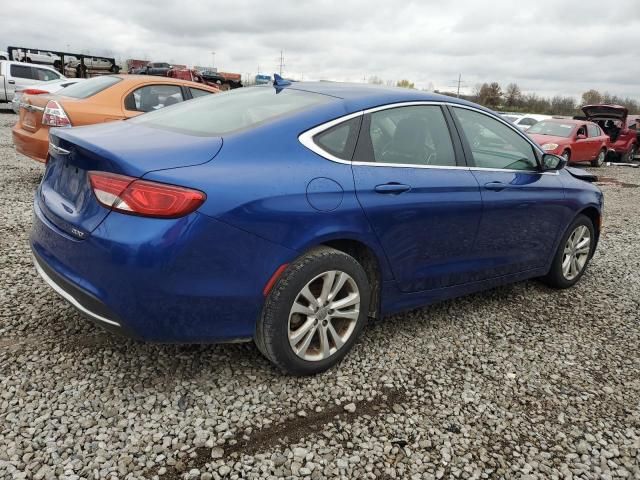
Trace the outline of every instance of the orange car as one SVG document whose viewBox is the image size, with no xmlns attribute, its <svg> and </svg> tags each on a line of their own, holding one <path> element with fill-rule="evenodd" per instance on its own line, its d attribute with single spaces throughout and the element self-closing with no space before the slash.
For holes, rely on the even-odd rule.
<svg viewBox="0 0 640 480">
<path fill-rule="evenodd" d="M 13 138 L 17 151 L 40 162 L 46 162 L 49 148 L 48 135 L 50 127 L 65 127 L 87 125 L 116 120 L 126 119 L 140 114 L 204 95 L 218 93 L 220 89 L 199 83 L 172 78 L 138 75 L 106 75 L 92 78 L 68 87 L 54 95 L 24 95 L 20 107 L 19 120 L 12 130 Z"/>
</svg>

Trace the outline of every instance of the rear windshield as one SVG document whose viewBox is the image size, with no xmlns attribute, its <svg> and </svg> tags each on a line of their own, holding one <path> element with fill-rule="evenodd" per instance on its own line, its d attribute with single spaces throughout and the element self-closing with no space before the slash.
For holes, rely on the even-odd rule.
<svg viewBox="0 0 640 480">
<path fill-rule="evenodd" d="M 542 121 L 532 126 L 527 132 L 527 134 L 538 134 L 552 136 L 562 137 L 569 138 L 575 126 L 574 124 L 566 123 L 567 124 L 562 123 Z"/>
<path fill-rule="evenodd" d="M 278 92 L 272 87 L 249 87 L 208 96 L 156 111 L 128 120 L 133 122 L 199 136 L 220 136 L 259 125 L 271 120 L 323 103 L 330 102 L 333 98 L 325 95 L 289 89 L 283 89 Z"/>
<path fill-rule="evenodd" d="M 81 99 L 88 98 L 121 81 L 121 78 L 113 76 L 99 76 L 71 85 L 64 89 L 64 96 Z"/>
</svg>

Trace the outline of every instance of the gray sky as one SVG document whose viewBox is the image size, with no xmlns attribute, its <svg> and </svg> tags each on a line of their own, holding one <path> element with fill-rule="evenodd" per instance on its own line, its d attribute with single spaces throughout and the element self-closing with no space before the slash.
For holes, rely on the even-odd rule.
<svg viewBox="0 0 640 480">
<path fill-rule="evenodd" d="M 461 72 L 469 94 L 478 82 L 499 81 L 503 87 L 510 82 L 517 82 L 524 91 L 548 95 L 562 94 L 578 96 L 589 87 L 640 100 L 640 2 L 636 0 L 615 0 L 609 3 L 598 0 L 540 0 L 525 2 L 509 0 L 405 1 L 328 0 L 324 1 L 284 0 L 272 1 L 234 0 L 219 2 L 200 0 L 169 1 L 105 0 L 31 0 L 27 8 L 18 1 L 3 2 L 0 34 L 0 50 L 12 46 L 60 49 L 115 56 L 120 59 L 135 58 L 199 65 L 210 65 L 215 50 L 215 63 L 219 70 L 255 74 L 259 66 L 263 73 L 276 72 L 280 50 L 284 50 L 286 75 L 294 78 L 360 81 L 374 75 L 387 80 L 410 79 L 419 88 L 447 89 Z"/>
</svg>

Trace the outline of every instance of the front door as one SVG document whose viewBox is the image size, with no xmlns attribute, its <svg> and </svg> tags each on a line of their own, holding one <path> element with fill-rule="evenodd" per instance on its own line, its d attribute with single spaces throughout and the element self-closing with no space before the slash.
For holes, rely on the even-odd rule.
<svg viewBox="0 0 640 480">
<path fill-rule="evenodd" d="M 357 197 L 387 256 L 399 288 L 406 293 L 466 283 L 471 280 L 475 264 L 472 251 L 482 209 L 478 184 L 470 170 L 464 164 L 461 147 L 453 143 L 445 111 L 437 104 L 389 108 L 365 115 L 354 158 L 353 168 Z"/>
<path fill-rule="evenodd" d="M 460 126 L 468 156 L 473 162 L 472 172 L 479 184 L 483 202 L 483 214 L 474 248 L 479 264 L 483 265 L 482 276 L 488 278 L 524 271 L 545 266 L 551 257 L 559 231 L 565 220 L 564 189 L 557 172 L 543 172 L 539 170 L 537 157 L 532 145 L 519 133 L 493 117 L 475 110 L 453 107 L 452 111 Z"/>
</svg>

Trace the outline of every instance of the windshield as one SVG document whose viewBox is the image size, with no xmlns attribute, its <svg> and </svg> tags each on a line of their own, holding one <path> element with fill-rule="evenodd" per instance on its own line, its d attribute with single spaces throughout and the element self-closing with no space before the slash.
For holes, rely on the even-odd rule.
<svg viewBox="0 0 640 480">
<path fill-rule="evenodd" d="M 278 92 L 273 87 L 249 87 L 207 96 L 165 109 L 152 112 L 130 120 L 132 122 L 194 135 L 209 136 L 219 136 L 255 126 L 285 115 L 316 105 L 332 101 L 332 97 L 314 93 L 290 89 L 284 89 Z"/>
<path fill-rule="evenodd" d="M 64 96 L 81 99 L 87 98 L 92 96 L 121 81 L 121 78 L 113 76 L 99 76 L 101 77 L 96 77 L 82 81 L 69 86 L 64 89 Z"/>
<path fill-rule="evenodd" d="M 569 138 L 571 134 L 575 127 L 575 124 L 541 121 L 529 128 L 527 132 L 529 134 L 536 134 Z"/>
</svg>

